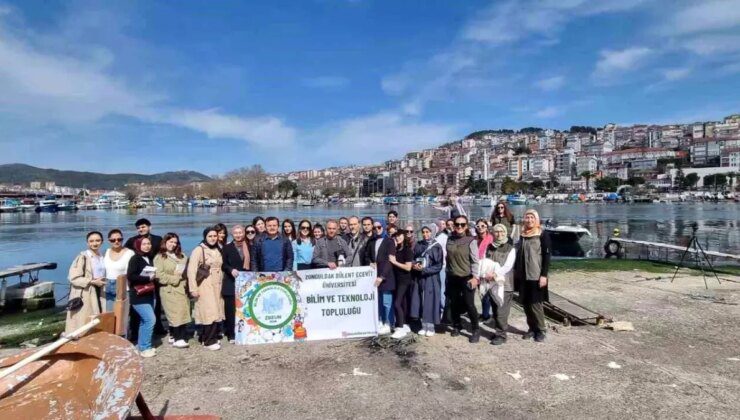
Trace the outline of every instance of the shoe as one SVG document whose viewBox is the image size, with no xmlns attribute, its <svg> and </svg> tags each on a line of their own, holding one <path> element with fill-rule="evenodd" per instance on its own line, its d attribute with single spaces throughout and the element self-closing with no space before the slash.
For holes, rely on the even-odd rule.
<svg viewBox="0 0 740 420">
<path fill-rule="evenodd" d="M 173 347 L 178 348 L 187 348 L 189 347 L 189 343 L 184 340 L 180 339 L 181 340 L 177 340 L 172 343 Z"/>
<path fill-rule="evenodd" d="M 491 341 L 491 344 L 494 345 L 502 345 L 506 343 L 506 337 L 499 335 L 495 335 Z"/>
<path fill-rule="evenodd" d="M 221 345 L 218 343 L 214 343 L 216 344 L 213 344 L 205 347 L 209 350 L 216 351 L 221 349 Z"/>
<path fill-rule="evenodd" d="M 411 329 L 409 325 L 408 324 L 404 324 L 402 328 L 403 329 L 408 333 L 409 332 L 411 332 Z"/>
<path fill-rule="evenodd" d="M 426 332 L 426 336 L 429 337 L 431 337 L 435 335 L 436 334 L 434 330 L 427 330 Z"/>
<path fill-rule="evenodd" d="M 522 339 L 526 340 L 531 339 L 535 336 L 535 333 L 532 331 L 530 330 L 523 334 Z"/>
<path fill-rule="evenodd" d="M 378 334 L 381 335 L 391 334 L 391 329 L 389 325 L 387 324 L 381 324 L 379 328 L 378 329 Z"/>
<path fill-rule="evenodd" d="M 148 349 L 147 349 L 140 352 L 141 357 L 146 358 L 150 358 L 156 356 L 156 350 L 152 348 Z"/>
<path fill-rule="evenodd" d="M 417 334 L 420 336 L 426 336 L 427 332 L 426 330 L 422 329 L 417 332 Z"/>
<path fill-rule="evenodd" d="M 479 342 L 480 338 L 480 330 L 474 330 L 469 338 L 469 343 L 473 343 L 474 344 Z"/>
<path fill-rule="evenodd" d="M 405 328 L 401 327 L 402 328 L 397 328 L 395 332 L 391 335 L 391 338 L 396 339 L 401 339 L 405 337 L 408 333 L 408 332 Z"/>
<path fill-rule="evenodd" d="M 538 331 L 534 333 L 534 341 L 539 343 L 544 342 L 546 337 L 545 333 L 541 331 Z"/>
<path fill-rule="evenodd" d="M 457 328 L 454 328 L 452 332 L 450 334 L 451 337 L 456 337 L 461 335 L 461 329 Z"/>
<path fill-rule="evenodd" d="M 175 342 L 176 341 L 172 336 L 168 336 L 167 340 L 170 345 L 173 345 Z"/>
<path fill-rule="evenodd" d="M 237 343 L 235 341 L 235 339 L 231 338 L 233 339 L 228 339 L 229 344 L 233 344 Z"/>
</svg>

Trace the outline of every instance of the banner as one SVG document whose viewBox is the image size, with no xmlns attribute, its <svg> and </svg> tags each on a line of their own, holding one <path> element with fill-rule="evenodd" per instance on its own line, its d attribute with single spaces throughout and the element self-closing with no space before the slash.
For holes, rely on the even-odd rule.
<svg viewBox="0 0 740 420">
<path fill-rule="evenodd" d="M 377 334 L 378 305 L 377 290 L 374 284 L 376 272 L 374 267 L 343 267 L 332 270 L 328 269 L 304 270 L 293 272 L 269 272 L 265 273 L 243 272 L 236 278 L 236 344 L 256 344 L 373 336 Z"/>
</svg>

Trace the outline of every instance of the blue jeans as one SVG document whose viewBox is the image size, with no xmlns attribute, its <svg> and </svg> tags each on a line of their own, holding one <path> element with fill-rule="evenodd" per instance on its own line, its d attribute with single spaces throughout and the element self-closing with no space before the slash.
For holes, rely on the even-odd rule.
<svg viewBox="0 0 740 420">
<path fill-rule="evenodd" d="M 490 318 L 491 314 L 492 303 L 493 301 L 491 296 L 490 293 L 487 293 L 483 296 L 482 301 L 482 318 L 486 319 Z"/>
<path fill-rule="evenodd" d="M 395 317 L 393 311 L 393 291 L 379 291 L 379 298 L 378 302 L 379 310 L 379 321 L 384 324 L 391 326 L 395 323 Z"/>
<path fill-rule="evenodd" d="M 138 333 L 138 347 L 140 351 L 143 351 L 152 348 L 152 338 L 154 327 L 155 319 L 153 305 L 150 303 L 133 304 L 132 306 L 140 318 Z"/>
<path fill-rule="evenodd" d="M 116 297 L 116 280 L 112 280 L 108 279 L 105 287 L 104 293 L 105 295 L 106 305 L 105 312 L 112 312 L 114 304 Z"/>
</svg>

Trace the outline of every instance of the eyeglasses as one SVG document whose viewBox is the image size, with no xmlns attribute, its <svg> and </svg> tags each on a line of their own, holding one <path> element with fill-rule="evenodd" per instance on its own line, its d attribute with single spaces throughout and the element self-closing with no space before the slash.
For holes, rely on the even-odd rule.
<svg viewBox="0 0 740 420">
<path fill-rule="evenodd" d="M 374 229 L 377 230 L 382 230 L 382 226 L 375 226 Z"/>
<path fill-rule="evenodd" d="M 249 230 L 247 231 L 246 232 L 247 235 L 252 235 L 256 234 L 256 231 L 252 230 Z"/>
<path fill-rule="evenodd" d="M 123 239 L 121 238 L 109 238 L 109 242 L 113 243 L 117 243 L 122 242 Z"/>
<path fill-rule="evenodd" d="M 303 230 L 310 230 L 310 227 L 308 226 L 301 226 L 300 229 Z"/>
<path fill-rule="evenodd" d="M 467 225 L 467 223 L 454 223 L 454 226 L 457 227 L 466 227 Z"/>
<path fill-rule="evenodd" d="M 414 232 L 414 230 L 406 230 L 405 232 L 409 234 L 413 234 Z"/>
</svg>

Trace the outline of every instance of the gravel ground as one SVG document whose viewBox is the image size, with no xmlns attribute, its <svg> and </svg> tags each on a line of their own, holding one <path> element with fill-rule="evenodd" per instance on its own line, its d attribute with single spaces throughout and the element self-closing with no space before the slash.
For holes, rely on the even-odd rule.
<svg viewBox="0 0 740 420">
<path fill-rule="evenodd" d="M 718 286 L 715 280 L 706 291 L 701 277 L 679 277 L 672 285 L 669 278 L 638 272 L 583 273 L 570 271 L 553 276 L 551 290 L 618 320 L 632 322 L 636 331 L 622 333 L 595 327 L 567 327 L 551 325 L 545 344 L 522 340 L 515 332 L 504 346 L 494 347 L 486 339 L 474 346 L 466 338 L 443 335 L 419 339 L 398 348 L 375 348 L 368 340 L 316 342 L 245 347 L 227 345 L 216 353 L 197 347 L 182 351 L 162 345 L 156 358 L 146 360 L 143 393 L 155 414 L 217 414 L 226 419 L 282 419 L 289 415 L 301 418 L 626 418 L 737 418 L 740 406 L 740 329 L 735 321 L 740 318 L 740 277 L 731 277 Z M 512 329 L 526 329 L 522 312 L 512 312 Z"/>
</svg>

